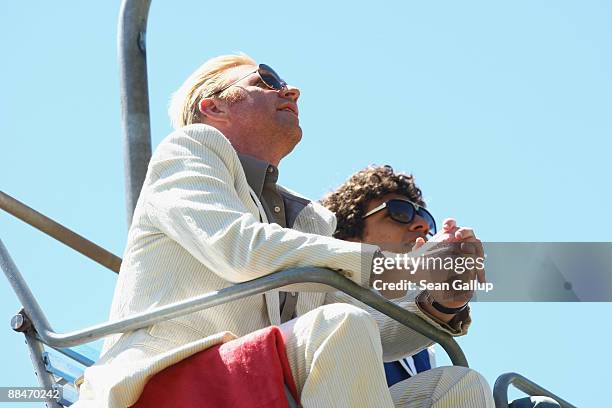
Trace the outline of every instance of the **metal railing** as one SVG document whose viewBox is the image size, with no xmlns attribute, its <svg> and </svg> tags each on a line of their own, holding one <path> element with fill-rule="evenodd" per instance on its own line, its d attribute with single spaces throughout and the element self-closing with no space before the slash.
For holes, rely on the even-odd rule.
<svg viewBox="0 0 612 408">
<path fill-rule="evenodd" d="M 521 375 L 516 373 L 505 373 L 498 377 L 494 385 L 493 394 L 496 408 L 508 408 L 508 389 L 510 384 L 511 384 L 518 389 L 531 396 L 544 396 L 552 398 L 560 404 L 562 408 L 576 408 L 576 407 L 563 399 L 537 384 Z"/>
<path fill-rule="evenodd" d="M 344 292 L 440 344 L 448 354 L 454 365 L 468 366 L 464 353 L 454 339 L 449 335 L 433 327 L 419 317 L 394 304 L 371 290 L 363 288 L 333 271 L 321 268 L 293 268 L 219 290 L 167 305 L 117 321 L 100 324 L 84 329 L 62 334 L 54 332 L 43 312 L 1 240 L 0 241 L 0 265 L 23 306 L 25 315 L 20 318 L 24 323 L 28 318 L 35 329 L 38 337 L 43 343 L 56 348 L 64 348 L 82 344 L 96 340 L 111 334 L 127 332 L 152 325 L 159 322 L 250 296 L 256 295 L 291 284 L 308 282 L 324 284 Z M 13 324 L 13 328 L 17 330 L 20 325 Z"/>
<path fill-rule="evenodd" d="M 88 240 L 82 236 L 28 206 L 0 190 L 0 208 L 26 223 L 34 227 L 101 265 L 117 273 L 119 272 L 120 267 L 122 260 L 118 257 L 105 249 Z"/>
</svg>

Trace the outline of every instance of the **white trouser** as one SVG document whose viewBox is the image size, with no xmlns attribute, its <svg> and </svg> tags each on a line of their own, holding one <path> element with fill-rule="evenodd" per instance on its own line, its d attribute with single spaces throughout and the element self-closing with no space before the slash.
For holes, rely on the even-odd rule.
<svg viewBox="0 0 612 408">
<path fill-rule="evenodd" d="M 320 307 L 280 326 L 284 334 L 287 354 L 303 408 L 392 407 L 436 407 L 461 408 L 494 407 L 491 392 L 485 379 L 474 371 L 460 367 L 447 367 L 430 370 L 388 388 L 386 383 L 382 359 L 381 341 L 376 323 L 368 313 L 352 305 L 346 304 L 333 304 Z"/>
</svg>

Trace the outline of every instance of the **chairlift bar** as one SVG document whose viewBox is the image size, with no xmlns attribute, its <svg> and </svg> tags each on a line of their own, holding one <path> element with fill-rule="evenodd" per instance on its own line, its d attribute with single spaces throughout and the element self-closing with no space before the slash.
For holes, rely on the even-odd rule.
<svg viewBox="0 0 612 408">
<path fill-rule="evenodd" d="M 71 248 L 114 272 L 119 273 L 120 266 L 122 261 L 120 258 L 50 218 L 49 218 L 12 197 L 4 192 L 0 191 L 0 208 L 19 219 Z"/>
<path fill-rule="evenodd" d="M 305 267 L 289 269 L 185 300 L 167 305 L 142 313 L 136 314 L 119 321 L 102 323 L 91 327 L 63 334 L 52 331 L 46 317 L 38 305 L 23 278 L 0 240 L 0 264 L 18 296 L 40 339 L 46 344 L 55 348 L 65 348 L 93 341 L 111 334 L 127 332 L 149 326 L 156 323 L 250 296 L 262 294 L 270 290 L 297 283 L 310 282 L 324 284 L 342 291 L 409 327 L 438 343 L 444 348 L 454 365 L 468 366 L 467 361 L 460 347 L 451 336 L 431 326 L 424 320 L 387 300 L 373 291 L 363 288 L 335 272 L 327 269 Z"/>
<path fill-rule="evenodd" d="M 132 217 L 146 174 L 147 168 L 152 153 L 146 56 L 146 28 L 151 0 L 123 0 L 120 11 L 118 26 L 118 51 L 122 121 L 124 136 L 124 151 L 126 202 L 128 228 L 131 223 Z"/>
<path fill-rule="evenodd" d="M 494 385 L 493 394 L 496 408 L 508 408 L 508 388 L 510 384 L 522 391 L 531 396 L 546 396 L 552 398 L 560 404 L 562 408 L 576 408 L 575 406 L 535 383 L 521 375 L 516 373 L 507 373 L 498 377 Z"/>
</svg>

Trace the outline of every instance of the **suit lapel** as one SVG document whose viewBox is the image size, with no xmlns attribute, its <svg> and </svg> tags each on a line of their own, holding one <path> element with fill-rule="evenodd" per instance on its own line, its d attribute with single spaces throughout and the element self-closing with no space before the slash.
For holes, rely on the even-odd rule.
<svg viewBox="0 0 612 408">
<path fill-rule="evenodd" d="M 265 298 L 267 310 L 270 322 L 273 325 L 281 325 L 280 312 L 280 308 L 279 297 L 278 291 L 274 290 L 263 293 Z M 256 205 L 258 209 L 260 217 L 261 222 L 267 223 L 268 221 L 267 215 L 266 215 L 260 200 L 258 198 L 253 189 L 249 187 L 249 191 L 252 199 Z"/>
<path fill-rule="evenodd" d="M 253 201 L 257 207 L 260 218 L 260 221 L 264 223 L 269 223 L 268 219 L 262 204 L 253 189 L 249 186 L 249 193 Z"/>
</svg>

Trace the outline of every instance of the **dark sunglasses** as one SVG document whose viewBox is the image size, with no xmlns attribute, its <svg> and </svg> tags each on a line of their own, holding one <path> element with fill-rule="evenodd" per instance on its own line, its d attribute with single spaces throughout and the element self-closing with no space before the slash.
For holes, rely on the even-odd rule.
<svg viewBox="0 0 612 408">
<path fill-rule="evenodd" d="M 287 83 L 279 77 L 279 75 L 269 66 L 265 64 L 259 64 L 258 68 L 252 71 L 240 78 L 222 88 L 205 97 L 207 98 L 211 97 L 220 93 L 226 90 L 240 81 L 255 73 L 257 73 L 264 84 L 271 89 L 279 91 L 287 87 Z"/>
<path fill-rule="evenodd" d="M 362 218 L 364 219 L 386 208 L 388 214 L 394 221 L 405 224 L 412 223 L 417 214 L 427 222 L 429 229 L 429 235 L 433 235 L 437 232 L 435 220 L 431 213 L 419 205 L 408 200 L 396 199 L 392 199 L 383 203 L 365 214 Z"/>
</svg>

